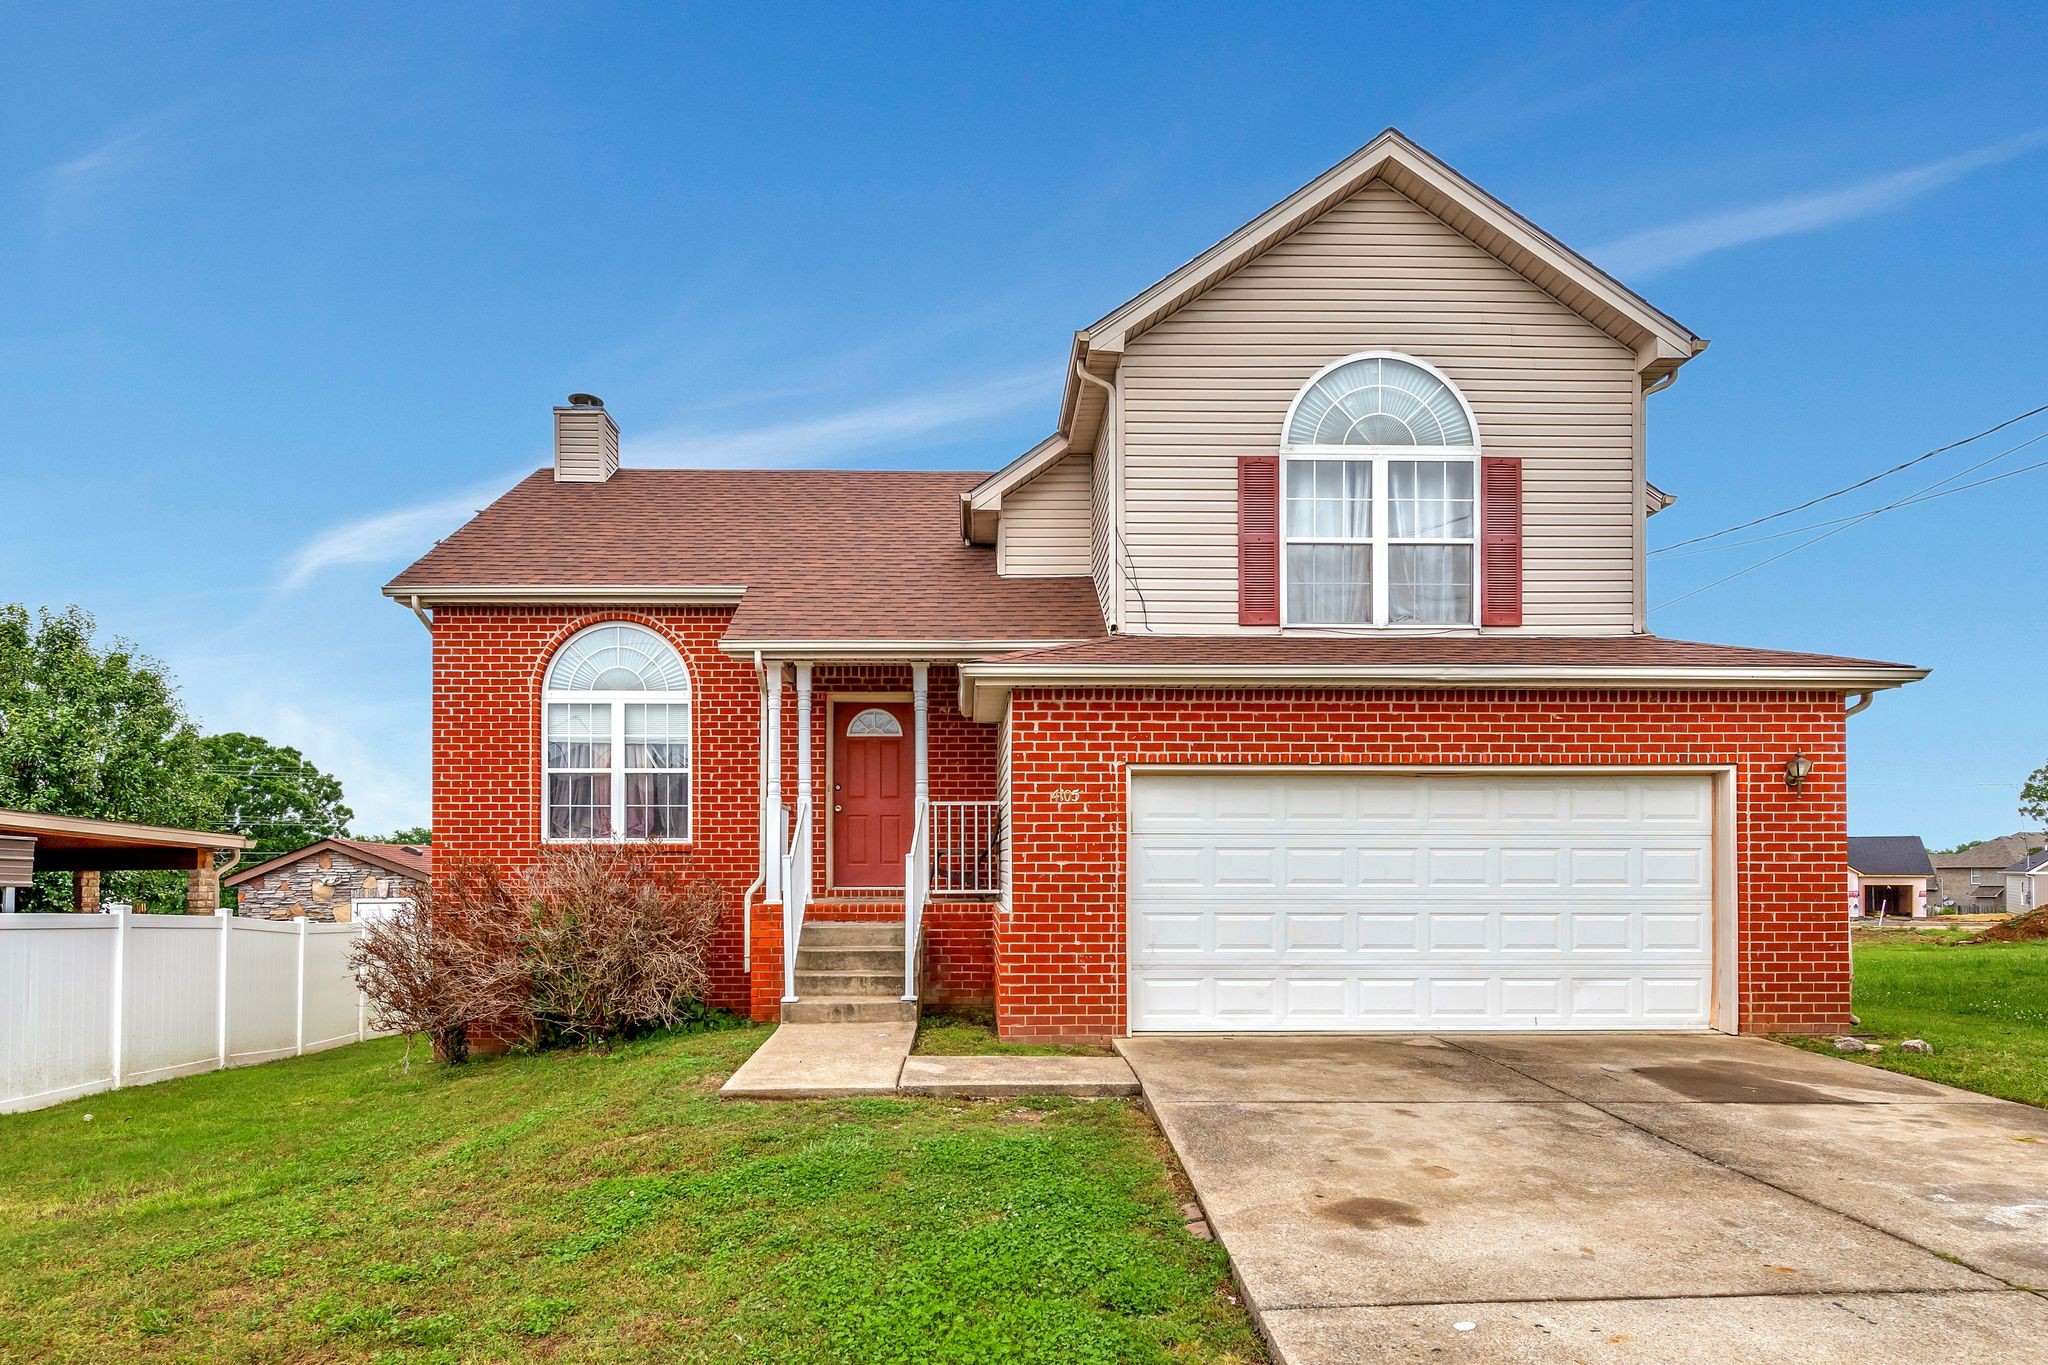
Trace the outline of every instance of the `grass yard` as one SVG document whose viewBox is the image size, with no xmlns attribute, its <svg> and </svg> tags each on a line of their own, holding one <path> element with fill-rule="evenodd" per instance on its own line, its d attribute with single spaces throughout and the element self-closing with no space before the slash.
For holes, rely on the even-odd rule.
<svg viewBox="0 0 2048 1365">
<path fill-rule="evenodd" d="M 992 1013 L 963 1012 L 955 1013 L 931 1012 L 921 1017 L 913 1052 L 923 1055 L 960 1056 L 993 1055 L 1085 1056 L 1113 1055 L 1110 1049 L 1085 1045 L 1051 1042 L 1005 1042 L 997 1036 Z"/>
<path fill-rule="evenodd" d="M 1940 941 L 1948 935 L 1920 937 L 1886 931 L 1882 938 L 1859 934 L 1854 947 L 1853 1007 L 1863 1022 L 1859 1031 L 1887 1044 L 1885 1051 L 1853 1059 L 2011 1100 L 2048 1107 L 2048 941 L 1951 945 Z M 1923 1038 L 1936 1049 L 1930 1056 L 1898 1052 L 1896 1042 L 1909 1037 Z M 1804 1046 L 1829 1052 L 1828 1040 L 1801 1040 Z"/>
<path fill-rule="evenodd" d="M 475 1359 L 779 1361 L 1252 1361 L 1264 1358 L 1247 1318 L 1231 1297 L 1221 1248 L 1185 1233 L 1157 1131 L 1131 1102 L 863 1100 L 776 1104 L 719 1101 L 714 1090 L 768 1033 L 751 1027 L 651 1039 L 610 1053 L 513 1057 L 401 1074 L 397 1040 L 88 1098 L 34 1114 L 0 1117 L 0 1357 L 15 1359 Z"/>
</svg>

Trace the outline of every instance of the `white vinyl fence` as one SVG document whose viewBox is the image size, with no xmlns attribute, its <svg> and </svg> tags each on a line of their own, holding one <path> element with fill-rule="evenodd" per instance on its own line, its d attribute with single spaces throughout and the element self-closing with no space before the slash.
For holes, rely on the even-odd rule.
<svg viewBox="0 0 2048 1365">
<path fill-rule="evenodd" d="M 105 914 L 0 914 L 0 1113 L 42 1108 L 80 1095 L 321 1050 L 374 1036 L 346 960 L 358 925 L 240 919 L 225 911 L 210 917 L 136 914 L 122 908 Z"/>
</svg>

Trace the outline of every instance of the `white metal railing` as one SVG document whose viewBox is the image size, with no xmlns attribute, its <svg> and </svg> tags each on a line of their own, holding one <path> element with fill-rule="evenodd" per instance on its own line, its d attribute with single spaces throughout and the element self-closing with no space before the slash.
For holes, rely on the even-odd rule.
<svg viewBox="0 0 2048 1365">
<path fill-rule="evenodd" d="M 1001 891 L 1003 824 L 1003 803 L 999 801 L 944 801 L 931 803 L 929 894 L 935 897 L 996 895 Z"/>
<path fill-rule="evenodd" d="M 812 882 L 812 802 L 806 794 L 797 803 L 786 852 L 783 856 L 782 882 L 784 897 L 784 1001 L 795 1001 L 797 997 L 795 986 L 797 953 Z"/>
<path fill-rule="evenodd" d="M 904 1000 L 914 1002 L 918 999 L 917 954 L 922 915 L 931 888 L 930 835 L 932 803 L 921 797 L 916 800 L 912 842 L 905 859 L 904 899 L 905 921 L 904 948 Z"/>
</svg>

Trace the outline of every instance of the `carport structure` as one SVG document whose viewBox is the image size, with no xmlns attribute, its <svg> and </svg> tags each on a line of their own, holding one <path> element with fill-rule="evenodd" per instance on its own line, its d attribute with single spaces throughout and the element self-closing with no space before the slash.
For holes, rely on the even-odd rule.
<svg viewBox="0 0 2048 1365">
<path fill-rule="evenodd" d="M 186 872 L 186 913 L 211 915 L 219 906 L 220 874 L 254 844 L 252 840 L 236 834 L 181 829 L 136 823 L 0 809 L 0 889 L 7 910 L 14 910 L 17 890 L 30 885 L 36 872 L 66 871 L 74 874 L 73 910 L 90 913 L 99 909 L 101 874 L 111 871 L 173 870 Z"/>
</svg>

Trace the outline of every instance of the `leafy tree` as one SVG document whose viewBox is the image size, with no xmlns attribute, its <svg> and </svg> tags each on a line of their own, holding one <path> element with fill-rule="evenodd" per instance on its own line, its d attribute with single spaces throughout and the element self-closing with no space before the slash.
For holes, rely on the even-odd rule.
<svg viewBox="0 0 2048 1365">
<path fill-rule="evenodd" d="M 305 759 L 298 749 L 274 745 L 254 735 L 232 732 L 201 739 L 208 777 L 217 789 L 221 821 L 225 827 L 257 841 L 244 862 L 255 862 L 345 831 L 353 813 L 344 803 L 341 782 Z"/>
<path fill-rule="evenodd" d="M 2048 823 L 2048 763 L 2032 772 L 2022 789 L 2018 812 L 2024 817 L 2037 822 Z"/>
<path fill-rule="evenodd" d="M 426 826 L 415 826 L 398 829 L 389 835 L 357 834 L 353 837 L 369 842 L 403 845 L 430 845 L 432 841 L 432 830 Z"/>
<path fill-rule="evenodd" d="M 220 786 L 209 778 L 201 741 L 163 668 L 122 639 L 98 646 L 94 617 L 75 605 L 59 612 L 0 602 L 0 807 L 187 827 L 209 827 L 219 820 Z M 109 873 L 102 888 L 110 898 L 182 905 L 182 874 L 161 872 Z M 28 908 L 66 908 L 69 900 L 69 875 L 43 874 L 27 898 Z"/>
</svg>

